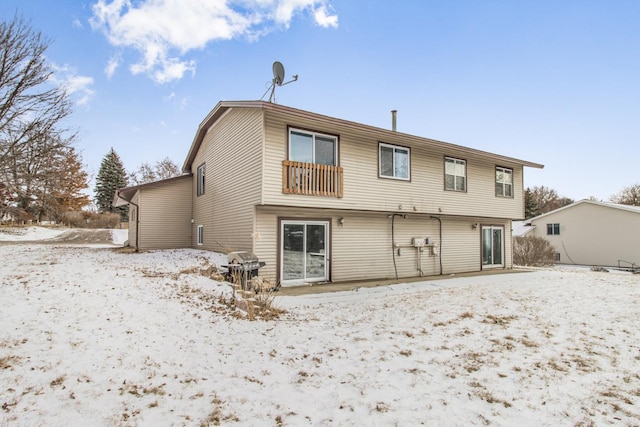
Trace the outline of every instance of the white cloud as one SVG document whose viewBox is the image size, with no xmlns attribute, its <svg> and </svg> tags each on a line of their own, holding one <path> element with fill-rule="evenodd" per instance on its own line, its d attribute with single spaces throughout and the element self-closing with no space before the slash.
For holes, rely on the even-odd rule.
<svg viewBox="0 0 640 427">
<path fill-rule="evenodd" d="M 73 28 L 74 27 L 78 29 L 83 29 L 84 27 L 79 19 L 78 20 L 77 18 L 72 21 Z"/>
<path fill-rule="evenodd" d="M 329 27 L 338 28 L 338 15 L 330 15 L 328 14 L 326 6 L 322 5 L 316 9 L 314 13 L 314 16 L 317 24 L 325 28 Z"/>
<path fill-rule="evenodd" d="M 69 97 L 74 100 L 77 105 L 87 105 L 93 97 L 95 92 L 91 87 L 93 85 L 94 81 L 92 77 L 78 75 L 75 69 L 66 65 L 62 66 L 55 64 L 50 64 L 53 72 L 49 80 L 54 84 L 64 88 Z"/>
<path fill-rule="evenodd" d="M 105 72 L 106 76 L 110 79 L 112 77 L 116 70 L 119 66 L 121 62 L 121 60 L 119 56 L 115 56 L 110 58 L 105 68 Z"/>
<path fill-rule="evenodd" d="M 187 73 L 195 74 L 196 62 L 183 58 L 189 51 L 203 48 L 211 41 L 243 38 L 254 40 L 273 30 L 277 26 L 288 28 L 294 16 L 306 12 L 311 14 L 319 26 L 337 28 L 338 16 L 328 14 L 328 0 L 142 0 L 135 2 L 128 0 L 99 0 L 92 6 L 93 17 L 89 20 L 93 29 L 102 31 L 113 46 L 135 49 L 140 55 L 140 59 L 129 66 L 130 71 L 135 74 L 144 73 L 160 84 L 181 78 Z"/>
</svg>

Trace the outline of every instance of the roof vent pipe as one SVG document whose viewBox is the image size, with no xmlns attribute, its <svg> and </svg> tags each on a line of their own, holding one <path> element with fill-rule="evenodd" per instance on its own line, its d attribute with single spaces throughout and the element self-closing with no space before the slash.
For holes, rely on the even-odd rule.
<svg viewBox="0 0 640 427">
<path fill-rule="evenodd" d="M 392 131 L 396 131 L 397 114 L 397 110 L 391 110 L 392 118 Z"/>
</svg>

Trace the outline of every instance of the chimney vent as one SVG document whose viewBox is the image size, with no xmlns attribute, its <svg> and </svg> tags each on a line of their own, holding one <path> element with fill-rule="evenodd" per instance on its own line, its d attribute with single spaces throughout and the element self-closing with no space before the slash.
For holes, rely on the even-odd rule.
<svg viewBox="0 0 640 427">
<path fill-rule="evenodd" d="M 391 110 L 392 118 L 392 131 L 396 132 L 397 118 L 397 110 Z"/>
</svg>

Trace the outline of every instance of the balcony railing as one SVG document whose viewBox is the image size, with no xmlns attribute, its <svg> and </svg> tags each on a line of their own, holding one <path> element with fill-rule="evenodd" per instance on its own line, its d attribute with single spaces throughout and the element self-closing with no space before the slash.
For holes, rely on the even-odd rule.
<svg viewBox="0 0 640 427">
<path fill-rule="evenodd" d="M 286 194 L 295 194 L 321 196 L 336 197 L 340 198 L 343 197 L 343 168 L 338 166 L 333 166 L 311 163 L 283 160 L 283 192 Z"/>
</svg>

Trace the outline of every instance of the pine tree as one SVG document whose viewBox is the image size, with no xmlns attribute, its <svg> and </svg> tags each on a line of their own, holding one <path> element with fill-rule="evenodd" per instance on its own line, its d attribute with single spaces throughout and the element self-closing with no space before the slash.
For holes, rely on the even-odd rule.
<svg viewBox="0 0 640 427">
<path fill-rule="evenodd" d="M 96 204 L 100 212 L 119 213 L 122 221 L 126 221 L 128 217 L 128 210 L 126 206 L 116 207 L 112 207 L 113 198 L 115 194 L 116 190 L 126 187 L 128 181 L 126 172 L 120 158 L 113 148 L 112 148 L 103 159 L 96 179 L 95 196 Z"/>
</svg>

